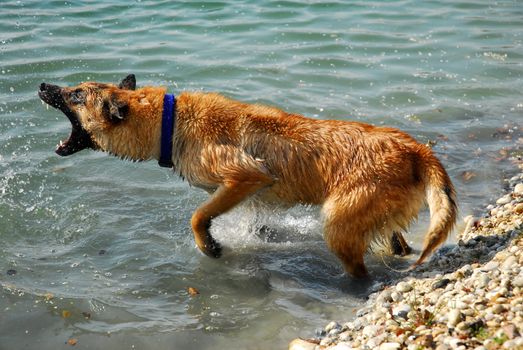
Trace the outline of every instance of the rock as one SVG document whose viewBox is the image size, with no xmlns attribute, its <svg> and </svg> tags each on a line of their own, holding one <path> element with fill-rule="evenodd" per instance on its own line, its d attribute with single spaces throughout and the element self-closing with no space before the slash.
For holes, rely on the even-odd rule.
<svg viewBox="0 0 523 350">
<path fill-rule="evenodd" d="M 373 325 L 368 325 L 364 327 L 362 331 L 362 335 L 370 339 L 371 338 L 373 338 L 378 332 L 380 328 L 379 326 Z"/>
<path fill-rule="evenodd" d="M 309 342 L 305 340 L 297 338 L 292 341 L 289 346 L 289 350 L 314 350 L 317 344 Z"/>
<path fill-rule="evenodd" d="M 478 287 L 481 288 L 486 288 L 488 285 L 490 281 L 490 277 L 487 274 L 483 273 L 479 276 L 478 281 Z"/>
<path fill-rule="evenodd" d="M 402 299 L 403 301 L 403 297 L 402 294 L 395 291 L 391 293 L 391 297 L 392 301 L 397 302 L 401 301 Z"/>
<path fill-rule="evenodd" d="M 331 321 L 325 328 L 325 332 L 329 333 L 330 332 L 335 329 L 341 329 L 341 326 L 335 321 Z"/>
<path fill-rule="evenodd" d="M 381 334 L 376 336 L 368 340 L 366 346 L 373 349 L 376 348 L 378 348 L 381 343 L 386 339 L 387 335 L 388 334 L 383 333 Z"/>
<path fill-rule="evenodd" d="M 334 346 L 329 348 L 329 350 L 351 350 L 353 349 L 351 345 L 345 342 L 340 342 Z"/>
<path fill-rule="evenodd" d="M 346 331 L 340 334 L 339 333 L 338 339 L 343 342 L 349 341 L 352 340 L 352 335 L 350 331 Z"/>
<path fill-rule="evenodd" d="M 502 347 L 504 348 L 502 349 L 517 349 L 516 342 L 512 340 L 507 340 L 509 341 L 504 342 Z"/>
<path fill-rule="evenodd" d="M 523 183 L 518 183 L 514 188 L 514 193 L 518 195 L 523 195 Z"/>
<path fill-rule="evenodd" d="M 492 307 L 492 313 L 497 314 L 499 314 L 507 310 L 506 309 L 502 304 L 497 304 Z"/>
<path fill-rule="evenodd" d="M 392 292 L 390 289 L 387 289 L 383 291 L 378 298 L 378 301 L 382 303 L 385 302 L 392 302 L 393 300 L 391 296 Z"/>
<path fill-rule="evenodd" d="M 496 261 L 491 261 L 484 265 L 485 266 L 481 267 L 481 271 L 487 272 L 492 271 L 498 269 L 499 265 L 500 264 Z"/>
<path fill-rule="evenodd" d="M 519 203 L 515 206 L 514 211 L 518 214 L 522 214 L 523 212 L 523 203 Z"/>
<path fill-rule="evenodd" d="M 510 194 L 508 194 L 500 198 L 496 201 L 496 204 L 500 205 L 504 205 L 511 202 L 512 198 Z"/>
<path fill-rule="evenodd" d="M 468 304 L 465 302 L 461 300 L 456 300 L 455 302 L 451 302 L 453 303 L 455 308 L 460 310 L 464 310 L 464 309 L 468 308 Z"/>
<path fill-rule="evenodd" d="M 501 267 L 503 271 L 504 270 L 510 270 L 515 263 L 517 263 L 517 258 L 513 255 L 511 255 L 506 258 Z"/>
<path fill-rule="evenodd" d="M 406 304 L 400 304 L 393 308 L 393 316 L 401 318 L 406 319 L 408 318 L 408 314 L 411 310 L 411 309 L 410 305 Z"/>
<path fill-rule="evenodd" d="M 435 282 L 432 286 L 433 289 L 445 288 L 450 282 L 452 280 L 445 278 Z"/>
<path fill-rule="evenodd" d="M 520 335 L 518 329 L 513 324 L 509 324 L 503 327 L 503 332 L 509 339 L 513 339 L 519 336 Z"/>
<path fill-rule="evenodd" d="M 512 285 L 516 287 L 521 287 L 519 288 L 523 287 L 523 276 L 519 275 L 521 276 L 518 276 L 513 280 Z"/>
<path fill-rule="evenodd" d="M 410 291 L 414 288 L 407 282 L 401 281 L 403 282 L 398 283 L 396 287 L 396 290 L 401 293 L 405 293 Z"/>
<path fill-rule="evenodd" d="M 448 315 L 448 326 L 451 327 L 455 327 L 462 319 L 462 314 L 460 310 L 456 309 L 451 309 Z"/>
<path fill-rule="evenodd" d="M 379 346 L 379 350 L 395 350 L 400 349 L 401 345 L 399 343 L 393 342 L 385 342 L 387 343 L 383 343 Z"/>
<path fill-rule="evenodd" d="M 326 337 L 322 339 L 321 340 L 319 345 L 322 346 L 327 346 L 333 344 L 335 342 L 335 338 L 330 337 Z"/>
</svg>

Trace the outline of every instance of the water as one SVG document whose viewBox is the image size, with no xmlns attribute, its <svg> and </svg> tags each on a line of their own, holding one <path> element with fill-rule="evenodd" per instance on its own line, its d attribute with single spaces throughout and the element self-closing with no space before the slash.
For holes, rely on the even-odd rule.
<svg viewBox="0 0 523 350">
<path fill-rule="evenodd" d="M 137 349 L 239 349 L 284 348 L 295 336 L 309 337 L 331 319 L 348 320 L 377 284 L 395 277 L 378 256 L 367 257 L 373 280 L 362 282 L 345 277 L 336 259 L 325 249 L 315 208 L 297 208 L 287 213 L 257 213 L 248 204 L 214 223 L 213 233 L 225 246 L 224 258 L 212 261 L 196 250 L 188 223 L 192 212 L 207 196 L 153 163 L 132 164 L 89 150 L 64 159 L 54 155 L 54 145 L 68 134 L 71 125 L 61 113 L 42 107 L 35 92 L 42 81 L 69 86 L 87 80 L 117 82 L 129 73 L 137 74 L 138 84 L 167 85 L 174 94 L 185 89 L 217 91 L 246 102 L 266 103 L 316 118 L 351 119 L 403 128 L 422 142 L 432 142 L 458 188 L 461 216 L 482 213 L 485 204 L 502 192 L 502 179 L 514 171 L 514 159 L 521 156 L 523 113 L 523 4 L 519 1 L 397 1 L 393 2 L 293 1 L 224 1 L 179 3 L 168 1 L 3 1 L 0 8 L 0 279 L 0 349 L 57 349 L 73 337 L 80 348 Z M 427 223 L 426 213 L 413 227 L 409 238 L 418 249 Z M 279 231 L 278 237 L 256 237 L 253 227 L 264 222 Z M 407 260 L 386 259 L 393 266 L 405 266 Z M 201 293 L 191 298 L 186 288 L 196 287 Z"/>
</svg>

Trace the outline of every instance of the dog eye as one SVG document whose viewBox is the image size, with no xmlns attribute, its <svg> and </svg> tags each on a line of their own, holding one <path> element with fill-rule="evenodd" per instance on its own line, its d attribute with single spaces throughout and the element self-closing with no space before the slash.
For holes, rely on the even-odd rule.
<svg viewBox="0 0 523 350">
<path fill-rule="evenodd" d="M 71 91 L 70 98 L 71 103 L 78 104 L 84 103 L 85 101 L 85 93 L 81 90 L 76 90 L 72 92 Z"/>
</svg>

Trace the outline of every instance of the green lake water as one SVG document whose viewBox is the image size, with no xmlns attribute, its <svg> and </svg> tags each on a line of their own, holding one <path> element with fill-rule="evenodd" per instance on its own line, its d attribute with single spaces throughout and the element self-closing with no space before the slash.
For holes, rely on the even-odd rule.
<svg viewBox="0 0 523 350">
<path fill-rule="evenodd" d="M 245 102 L 264 103 L 315 118 L 353 120 L 402 128 L 424 143 L 431 142 L 458 189 L 461 216 L 482 214 L 486 205 L 503 191 L 503 179 L 515 171 L 513 161 L 522 155 L 523 99 L 523 2 L 517 1 L 98 1 L 0 1 L 0 277 L 0 349 L 68 349 L 67 339 L 77 339 L 77 349 L 283 349 L 296 336 L 309 337 L 331 320 L 349 320 L 371 291 L 397 275 L 383 264 L 382 257 L 370 255 L 367 260 L 372 278 L 364 282 L 348 278 L 323 243 L 320 223 L 315 208 L 295 208 L 288 212 L 259 214 L 247 204 L 215 222 L 212 231 L 226 249 L 220 260 L 206 258 L 196 249 L 189 226 L 190 214 L 207 196 L 153 162 L 134 164 L 88 150 L 63 159 L 54 154 L 55 145 L 69 134 L 70 124 L 61 113 L 44 107 L 36 96 L 40 82 L 71 86 L 83 81 L 117 82 L 131 72 L 137 75 L 138 85 L 166 85 L 173 94 L 186 90 L 216 91 Z M 408 239 L 419 250 L 427 222 L 426 212 L 412 227 Z M 262 223 L 275 228 L 279 235 L 265 239 L 255 234 L 253 228 Z M 384 258 L 392 266 L 405 266 L 410 260 Z M 196 287 L 201 293 L 191 298 L 186 288 Z"/>
</svg>

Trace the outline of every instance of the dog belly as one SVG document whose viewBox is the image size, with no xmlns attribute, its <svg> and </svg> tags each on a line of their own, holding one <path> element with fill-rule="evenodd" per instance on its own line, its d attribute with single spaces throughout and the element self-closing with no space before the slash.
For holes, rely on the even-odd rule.
<svg viewBox="0 0 523 350">
<path fill-rule="evenodd" d="M 285 208 L 289 208 L 298 204 L 313 205 L 322 204 L 323 201 L 319 200 L 317 196 L 312 195 L 300 190 L 300 188 L 293 187 L 282 183 L 277 183 L 269 187 L 261 190 L 256 195 L 256 199 L 270 205 L 277 206 Z"/>
</svg>

